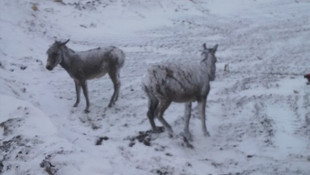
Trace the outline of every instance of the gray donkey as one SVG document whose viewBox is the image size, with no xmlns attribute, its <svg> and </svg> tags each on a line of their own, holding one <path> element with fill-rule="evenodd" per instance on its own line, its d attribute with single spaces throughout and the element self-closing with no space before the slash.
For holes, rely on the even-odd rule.
<svg viewBox="0 0 310 175">
<path fill-rule="evenodd" d="M 124 64 L 125 56 L 124 52 L 120 49 L 116 47 L 112 46 L 104 48 L 98 48 L 80 52 L 76 52 L 66 46 L 69 40 L 65 41 L 66 42 L 55 41 L 53 45 L 47 50 L 48 57 L 46 67 L 48 70 L 52 70 L 56 66 L 59 64 L 66 70 L 73 79 L 75 84 L 76 92 L 76 102 L 73 107 L 77 107 L 80 101 L 80 91 L 81 86 L 86 100 L 86 105 L 85 112 L 89 112 L 89 102 L 87 86 L 87 80 L 101 77 L 108 73 L 113 83 L 114 87 L 114 92 L 109 103 L 109 107 L 113 106 L 118 98 L 121 83 L 120 82 L 120 70 Z"/>
<path fill-rule="evenodd" d="M 210 81 L 215 80 L 216 65 L 217 59 L 215 55 L 218 45 L 216 45 L 212 48 L 207 48 L 205 43 L 203 44 L 202 59 L 200 63 L 168 63 L 151 66 L 148 70 L 148 74 L 143 81 L 143 89 L 148 97 L 149 105 L 147 115 L 153 131 L 155 132 L 159 132 L 159 128 L 157 128 L 154 121 L 154 117 L 157 117 L 164 127 L 168 131 L 170 136 L 172 136 L 173 132 L 171 127 L 162 116 L 172 102 L 185 102 L 185 125 L 184 132 L 186 138 L 190 140 L 191 136 L 189 130 L 189 122 L 191 114 L 192 101 L 198 101 L 199 108 L 201 116 L 202 130 L 205 136 L 210 136 L 205 123 L 206 117 L 205 112 L 207 96 L 208 96 L 210 89 Z"/>
</svg>

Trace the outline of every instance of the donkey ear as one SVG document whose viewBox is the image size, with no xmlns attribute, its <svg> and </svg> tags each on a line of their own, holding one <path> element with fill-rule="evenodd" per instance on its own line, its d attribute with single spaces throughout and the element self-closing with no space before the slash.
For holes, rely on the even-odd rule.
<svg viewBox="0 0 310 175">
<path fill-rule="evenodd" d="M 205 51 L 207 48 L 206 44 L 205 42 L 202 46 Z"/>
<path fill-rule="evenodd" d="M 60 44 L 62 45 L 66 45 L 70 40 L 69 38 L 68 40 Z"/>
<path fill-rule="evenodd" d="M 213 48 L 214 53 L 217 51 L 218 45 L 217 43 Z"/>
</svg>

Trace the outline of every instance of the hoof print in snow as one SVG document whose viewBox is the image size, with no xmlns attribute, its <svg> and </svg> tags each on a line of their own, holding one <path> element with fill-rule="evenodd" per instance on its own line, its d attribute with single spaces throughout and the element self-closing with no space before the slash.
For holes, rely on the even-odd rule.
<svg viewBox="0 0 310 175">
<path fill-rule="evenodd" d="M 101 137 L 100 136 L 97 140 L 95 145 L 102 145 L 102 142 L 105 141 L 109 140 L 109 137 L 105 136 Z"/>
<path fill-rule="evenodd" d="M 42 168 L 46 171 L 48 175 L 54 175 L 58 174 L 58 171 L 67 165 L 66 164 L 66 163 L 62 161 L 59 161 L 60 157 L 65 157 L 70 156 L 68 155 L 73 153 L 70 151 L 59 150 L 59 151 L 49 154 L 41 161 L 40 166 Z M 56 159 L 56 160 L 53 159 L 57 158 Z"/>
<path fill-rule="evenodd" d="M 56 166 L 54 165 L 49 161 L 47 160 L 43 160 L 40 165 L 41 168 L 45 168 L 44 169 L 49 175 L 53 175 L 57 173 L 58 170 L 54 167 Z"/>
<path fill-rule="evenodd" d="M 156 151 L 163 152 L 166 150 L 167 146 L 158 145 L 154 150 Z M 166 153 L 169 154 L 171 153 Z"/>
<path fill-rule="evenodd" d="M 20 66 L 20 69 L 23 70 L 27 69 L 27 66 Z"/>
<path fill-rule="evenodd" d="M 133 147 L 135 144 L 134 140 L 133 142 L 131 142 L 129 143 L 129 147 Z"/>
<path fill-rule="evenodd" d="M 253 155 L 247 155 L 247 158 L 253 158 L 255 156 Z"/>
<path fill-rule="evenodd" d="M 91 127 L 94 131 L 95 130 L 100 129 L 100 126 L 97 126 L 93 124 Z"/>
<path fill-rule="evenodd" d="M 146 146 L 151 146 L 151 138 L 149 133 L 148 132 L 144 132 L 140 131 L 138 136 L 136 136 L 136 138 L 139 142 L 144 144 Z"/>
<path fill-rule="evenodd" d="M 165 155 L 169 157 L 170 157 L 174 156 L 170 153 L 166 153 Z"/>
<path fill-rule="evenodd" d="M 155 175 L 172 175 L 173 173 L 165 169 L 169 169 L 167 168 L 162 168 L 160 169 L 155 169 L 150 172 L 157 174 Z"/>
<path fill-rule="evenodd" d="M 145 131 L 147 132 L 141 131 L 140 131 L 138 135 L 133 137 L 130 137 L 129 140 L 130 140 L 129 147 L 133 147 L 135 145 L 136 141 L 136 140 L 141 143 L 142 143 L 146 146 L 150 146 L 152 145 L 151 142 L 152 138 L 151 137 L 152 132 L 150 131 Z"/>
</svg>

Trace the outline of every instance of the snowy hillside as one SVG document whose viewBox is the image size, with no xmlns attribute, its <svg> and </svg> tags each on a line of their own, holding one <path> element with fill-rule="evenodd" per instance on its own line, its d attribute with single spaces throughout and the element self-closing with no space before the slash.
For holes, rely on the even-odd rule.
<svg viewBox="0 0 310 175">
<path fill-rule="evenodd" d="M 158 0 L 91 0 L 87 1 L 75 0 L 22 0 L 0 0 L 0 174 L 9 175 L 39 174 L 58 175 L 138 175 L 214 175 L 221 174 L 244 175 L 290 175 L 295 174 L 306 175 L 310 174 L 310 86 L 302 76 L 310 71 L 310 1 L 306 0 Z M 210 47 L 219 43 L 216 81 L 212 82 L 207 104 L 207 126 L 211 136 L 205 138 L 201 131 L 199 116 L 194 103 L 190 129 L 193 136 L 192 149 L 181 137 L 169 138 L 167 133 L 152 134 L 148 131 L 151 127 L 146 116 L 147 108 L 147 99 L 141 88 L 141 79 L 150 65 L 166 61 L 185 62 L 200 61 L 200 50 L 203 43 Z M 46 51 L 55 39 L 62 40 L 71 39 L 67 46 L 77 51 L 104 46 L 114 45 L 124 50 L 126 54 L 126 61 L 121 73 L 122 86 L 119 99 L 114 107 L 108 108 L 109 100 L 113 92 L 113 85 L 108 76 L 88 81 L 91 106 L 88 114 L 84 113 L 85 101 L 82 95 L 80 105 L 76 108 L 72 107 L 75 101 L 74 82 L 60 65 L 52 71 L 46 70 Z M 172 126 L 176 135 L 180 137 L 184 126 L 184 104 L 173 103 L 163 116 Z"/>
</svg>

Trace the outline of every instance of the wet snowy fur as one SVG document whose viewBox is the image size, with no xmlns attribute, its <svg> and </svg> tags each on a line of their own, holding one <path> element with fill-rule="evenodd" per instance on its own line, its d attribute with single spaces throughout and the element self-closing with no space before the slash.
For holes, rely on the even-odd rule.
<svg viewBox="0 0 310 175">
<path fill-rule="evenodd" d="M 204 43 L 202 53 L 202 59 L 200 63 L 194 63 L 190 64 L 186 63 L 170 63 L 155 65 L 149 68 L 146 76 L 143 82 L 143 88 L 149 100 L 149 107 L 147 115 L 154 132 L 158 131 L 153 118 L 157 117 L 158 119 L 168 131 L 172 135 L 173 132 L 170 125 L 165 120 L 163 117 L 164 112 L 172 102 L 185 102 L 185 126 L 184 131 L 186 136 L 190 138 L 189 127 L 189 121 L 191 113 L 191 103 L 194 101 L 198 101 L 202 124 L 202 128 L 204 135 L 208 136 L 209 134 L 206 127 L 205 120 L 205 111 L 206 101 L 210 88 L 210 81 L 215 80 L 215 73 L 216 69 L 215 65 L 216 61 L 215 53 L 217 49 L 218 44 L 209 50 Z"/>
<path fill-rule="evenodd" d="M 86 100 L 86 107 L 85 112 L 89 112 L 89 102 L 87 86 L 87 80 L 95 78 L 99 78 L 103 76 L 108 73 L 113 83 L 114 87 L 114 92 L 109 103 L 109 107 L 113 106 L 115 102 L 118 98 L 120 86 L 120 81 L 119 76 L 120 70 L 124 64 L 125 56 L 124 52 L 120 49 L 116 47 L 112 46 L 104 48 L 99 48 L 93 49 L 86 51 L 76 52 L 65 45 L 69 40 L 64 43 L 57 41 L 49 48 L 47 52 L 48 56 L 46 67 L 48 70 L 52 70 L 53 68 L 59 64 L 66 70 L 73 79 L 75 83 L 76 90 L 76 94 L 77 98 L 74 107 L 78 105 L 80 101 L 80 91 L 81 86 Z"/>
</svg>

